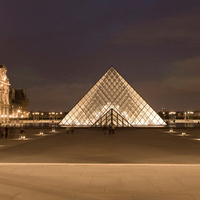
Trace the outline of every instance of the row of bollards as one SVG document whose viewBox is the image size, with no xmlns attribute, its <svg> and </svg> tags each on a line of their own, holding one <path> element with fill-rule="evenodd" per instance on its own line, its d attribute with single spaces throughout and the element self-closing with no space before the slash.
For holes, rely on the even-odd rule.
<svg viewBox="0 0 200 200">
<path fill-rule="evenodd" d="M 186 136 L 187 135 L 186 132 L 182 132 L 181 134 L 182 136 Z M 170 133 L 174 133 L 174 131 L 172 127 L 169 131 Z"/>
<path fill-rule="evenodd" d="M 44 131 L 42 129 L 39 133 L 39 135 L 44 135 Z M 52 128 L 52 132 L 55 132 L 56 131 L 55 128 Z"/>
<path fill-rule="evenodd" d="M 19 140 L 26 140 L 26 135 L 24 130 L 22 130 L 24 129 L 20 130 Z M 44 131 L 42 130 L 40 130 L 39 135 L 44 135 Z M 52 132 L 55 132 L 56 131 L 55 128 L 52 128 Z"/>
</svg>

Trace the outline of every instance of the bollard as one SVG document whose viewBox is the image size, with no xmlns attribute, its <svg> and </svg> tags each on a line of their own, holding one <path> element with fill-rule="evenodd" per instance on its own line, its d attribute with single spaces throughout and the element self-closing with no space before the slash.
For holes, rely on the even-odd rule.
<svg viewBox="0 0 200 200">
<path fill-rule="evenodd" d="M 174 132 L 173 129 L 170 129 L 169 132 L 172 133 Z"/>
<path fill-rule="evenodd" d="M 43 129 L 42 132 L 41 130 L 39 134 L 42 135 L 44 134 Z"/>
</svg>

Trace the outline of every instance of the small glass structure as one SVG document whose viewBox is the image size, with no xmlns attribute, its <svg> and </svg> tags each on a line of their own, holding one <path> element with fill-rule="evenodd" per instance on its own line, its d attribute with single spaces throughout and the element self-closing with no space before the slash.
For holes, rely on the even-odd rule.
<svg viewBox="0 0 200 200">
<path fill-rule="evenodd" d="M 111 67 L 100 79 L 88 92 L 61 121 L 58 125 L 65 126 L 71 126 L 75 127 L 79 126 L 84 127 L 84 126 L 89 127 L 87 126 L 99 127 L 113 125 L 117 127 L 147 126 L 166 125 L 162 118 L 149 106 L 146 102 L 127 82 L 115 69 L 114 67 Z"/>
</svg>

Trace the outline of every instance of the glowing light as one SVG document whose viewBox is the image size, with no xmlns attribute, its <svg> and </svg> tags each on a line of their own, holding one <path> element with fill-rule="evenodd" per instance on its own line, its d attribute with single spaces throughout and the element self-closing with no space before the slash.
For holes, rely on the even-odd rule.
<svg viewBox="0 0 200 200">
<path fill-rule="evenodd" d="M 20 135 L 20 139 L 19 137 L 20 140 L 25 140 L 26 138 L 26 136 L 24 135 Z"/>
<path fill-rule="evenodd" d="M 171 112 L 173 111 L 169 112 L 169 115 L 175 115 L 177 113 L 175 112 Z"/>
<path fill-rule="evenodd" d="M 42 131 L 41 130 L 39 134 L 42 135 L 45 133 Z"/>
<path fill-rule="evenodd" d="M 169 132 L 172 133 L 174 132 L 173 129 L 170 129 Z"/>
<path fill-rule="evenodd" d="M 186 133 L 184 132 L 182 132 L 182 136 L 186 136 Z"/>
</svg>

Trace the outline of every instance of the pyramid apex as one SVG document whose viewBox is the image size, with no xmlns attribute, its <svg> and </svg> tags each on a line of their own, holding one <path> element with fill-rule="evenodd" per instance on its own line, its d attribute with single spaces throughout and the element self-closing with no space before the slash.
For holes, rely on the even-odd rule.
<svg viewBox="0 0 200 200">
<path fill-rule="evenodd" d="M 109 71 L 116 71 L 116 70 L 112 64 L 108 70 Z"/>
<path fill-rule="evenodd" d="M 113 68 L 115 69 L 113 65 L 112 66 L 111 64 L 110 69 Z"/>
</svg>

